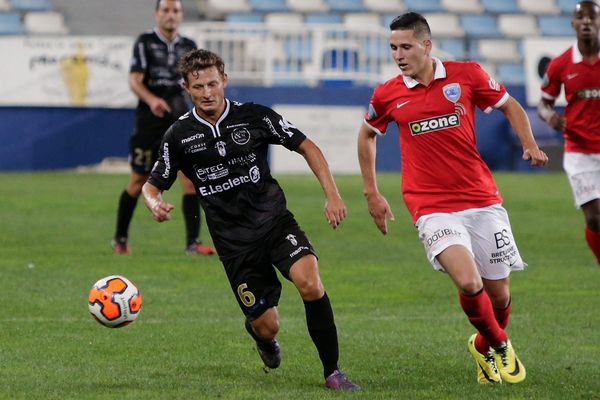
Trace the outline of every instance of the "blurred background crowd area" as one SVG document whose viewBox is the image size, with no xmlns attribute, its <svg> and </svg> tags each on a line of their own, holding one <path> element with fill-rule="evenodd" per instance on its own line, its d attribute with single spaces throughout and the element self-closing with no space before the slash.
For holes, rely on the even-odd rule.
<svg viewBox="0 0 600 400">
<path fill-rule="evenodd" d="M 272 66 L 274 74 L 287 74 L 288 79 L 310 77 L 316 38 L 308 37 L 307 32 L 324 26 L 337 27 L 338 31 L 330 32 L 321 62 L 327 62 L 364 74 L 387 67 L 379 65 L 378 61 L 389 64 L 388 44 L 367 33 L 386 29 L 392 19 L 402 12 L 408 10 L 424 13 L 430 23 L 434 37 L 434 47 L 446 58 L 461 60 L 477 60 L 490 73 L 506 84 L 525 84 L 523 39 L 529 37 L 557 37 L 573 35 L 569 20 L 577 0 L 183 0 L 185 19 L 184 32 L 206 33 L 202 29 L 210 29 L 214 39 L 215 31 L 220 29 L 223 35 L 232 34 L 230 28 L 270 29 L 284 36 L 288 31 L 288 37 L 275 38 L 270 50 L 275 60 Z M 136 35 L 151 26 L 154 0 L 0 0 L 0 35 Z M 262 58 L 255 50 L 264 47 L 265 42 L 257 39 L 253 45 L 251 38 L 243 45 L 244 56 Z M 342 30 L 362 32 L 364 35 L 343 33 Z M 344 47 L 345 52 L 333 52 L 334 48 Z"/>
<path fill-rule="evenodd" d="M 577 0 L 182 0 L 185 18 L 179 32 L 194 39 L 200 47 L 217 52 L 224 58 L 230 79 L 229 97 L 242 101 L 253 101 L 274 107 L 283 106 L 296 125 L 322 131 L 323 140 L 336 147 L 340 140 L 350 143 L 341 131 L 358 128 L 349 125 L 347 114 L 352 111 L 358 124 L 374 86 L 398 74 L 389 49 L 389 22 L 407 9 L 424 14 L 432 27 L 434 55 L 447 60 L 473 60 L 479 62 L 489 74 L 509 88 L 510 93 L 525 106 L 539 142 L 557 154 L 555 166 L 559 166 L 562 137 L 539 120 L 535 113 L 541 79 L 548 60 L 559 54 L 575 41 L 570 19 Z M 140 33 L 153 28 L 155 0 L 0 0 L 0 48 L 6 61 L 0 67 L 0 74 L 11 77 L 0 91 L 0 115 L 4 120 L 0 135 L 10 140 L 3 151 L 9 158 L 0 158 L 0 170 L 61 168 L 93 163 L 106 157 L 126 155 L 127 141 L 133 123 L 132 110 L 137 100 L 127 87 L 128 64 L 133 42 Z M 478 143 L 483 156 L 493 169 L 508 170 L 528 169 L 519 160 L 519 148 L 510 129 L 501 115 L 482 118 L 478 111 Z M 398 170 L 396 138 L 392 144 L 384 142 L 378 168 Z M 10 134 L 17 128 L 23 135 L 18 141 Z M 85 155 L 73 159 L 73 147 Z M 345 172 L 358 172 L 355 166 L 341 168 Z M 354 160 L 354 150 L 351 145 L 347 157 Z M 82 140 L 81 129 L 87 133 Z M 323 107 L 329 107 L 322 116 Z"/>
</svg>

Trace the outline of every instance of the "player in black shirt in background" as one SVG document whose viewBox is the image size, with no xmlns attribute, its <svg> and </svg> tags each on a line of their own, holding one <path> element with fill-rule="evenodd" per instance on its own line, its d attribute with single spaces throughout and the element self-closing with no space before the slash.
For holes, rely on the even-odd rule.
<svg viewBox="0 0 600 400">
<path fill-rule="evenodd" d="M 143 189 L 144 200 L 155 220 L 161 222 L 169 219 L 173 205 L 163 200 L 162 191 L 169 190 L 180 170 L 192 179 L 206 214 L 207 224 L 235 296 L 246 318 L 246 328 L 256 342 L 258 351 L 267 368 L 277 368 L 281 361 L 279 345 L 275 338 L 280 328 L 277 307 L 282 287 L 275 269 L 296 286 L 304 302 L 308 330 L 323 364 L 326 387 L 336 390 L 357 390 L 361 388 L 348 380 L 338 367 L 339 350 L 336 327 L 330 302 L 320 278 L 317 258 L 310 242 L 287 207 L 284 192 L 270 173 L 267 156 L 269 144 L 281 145 L 302 155 L 321 184 L 326 199 L 324 214 L 331 227 L 335 229 L 346 216 L 346 207 L 339 194 L 327 163 L 318 147 L 299 130 L 270 108 L 252 103 L 236 103 L 225 98 L 224 91 L 228 80 L 222 59 L 214 53 L 204 50 L 195 50 L 183 56 L 180 66 L 185 88 L 195 106 L 169 128 L 161 145 L 159 159 Z"/>
<path fill-rule="evenodd" d="M 141 34 L 134 45 L 129 77 L 129 86 L 139 99 L 136 114 L 135 128 L 129 144 L 129 157 L 132 170 L 129 183 L 120 196 L 117 217 L 116 232 L 111 244 L 116 254 L 131 254 L 127 240 L 129 227 L 141 190 L 158 156 L 158 149 L 165 132 L 173 122 L 187 111 L 188 105 L 178 69 L 178 60 L 187 52 L 197 47 L 195 42 L 178 34 L 177 29 L 183 18 L 181 0 L 157 0 L 155 12 L 156 27 L 151 31 Z M 200 208 L 193 184 L 181 173 L 180 178 L 183 188 L 182 208 L 186 227 L 186 254 L 210 255 L 215 253 L 214 248 L 202 244 L 199 238 L 200 226 Z"/>
</svg>

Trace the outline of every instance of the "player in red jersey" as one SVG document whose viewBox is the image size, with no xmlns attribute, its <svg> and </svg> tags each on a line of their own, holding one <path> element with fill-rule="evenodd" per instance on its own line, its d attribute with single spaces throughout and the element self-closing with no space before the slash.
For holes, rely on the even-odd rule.
<svg viewBox="0 0 600 400">
<path fill-rule="evenodd" d="M 525 378 L 525 368 L 517 357 L 505 331 L 511 309 L 509 278 L 510 270 L 519 270 L 525 267 L 515 243 L 506 211 L 501 205 L 502 200 L 491 174 L 477 150 L 474 128 L 475 106 L 489 113 L 496 107 L 505 114 L 523 145 L 523 158 L 535 166 L 545 165 L 549 158 L 539 149 L 532 134 L 528 118 L 522 107 L 475 62 L 443 62 L 431 55 L 431 32 L 425 17 L 410 11 L 392 21 L 390 42 L 393 58 L 403 73 L 375 89 L 358 138 L 358 151 L 364 189 L 369 211 L 381 233 L 387 234 L 387 220 L 394 218 L 388 202 L 378 191 L 375 164 L 377 135 L 384 134 L 389 122 L 397 122 L 400 134 L 402 165 L 402 188 L 403 198 L 417 228 L 429 260 L 435 269 L 446 272 L 458 288 L 460 303 L 469 320 L 478 331 L 468 340 L 468 348 L 477 362 L 478 383 L 519 382 Z"/>
<path fill-rule="evenodd" d="M 600 41 L 599 37 L 600 27 L 600 6 L 596 1 L 579 1 L 575 8 L 572 21 L 572 26 L 576 32 L 577 42 L 563 53 L 551 61 L 547 69 L 542 86 L 542 98 L 538 107 L 538 114 L 550 127 L 563 132 L 565 147 L 563 166 L 567 174 L 573 191 L 576 207 L 581 208 L 585 218 L 585 239 L 600 265 Z M 555 101 L 561 90 L 561 86 L 564 86 L 567 103 L 564 116 L 554 109 Z"/>
</svg>

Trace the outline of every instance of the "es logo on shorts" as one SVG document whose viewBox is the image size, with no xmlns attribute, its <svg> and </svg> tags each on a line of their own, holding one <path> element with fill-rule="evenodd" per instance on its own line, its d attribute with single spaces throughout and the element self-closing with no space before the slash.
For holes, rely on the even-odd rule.
<svg viewBox="0 0 600 400">
<path fill-rule="evenodd" d="M 460 125 L 460 119 L 458 113 L 454 113 L 446 115 L 440 116 L 412 122 L 408 123 L 410 131 L 413 136 L 419 135 L 431 132 L 445 129 L 455 127 Z"/>
</svg>

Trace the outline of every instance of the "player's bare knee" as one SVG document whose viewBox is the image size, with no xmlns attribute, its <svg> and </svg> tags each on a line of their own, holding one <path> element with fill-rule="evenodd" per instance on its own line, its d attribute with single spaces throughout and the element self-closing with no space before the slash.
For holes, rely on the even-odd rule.
<svg viewBox="0 0 600 400">
<path fill-rule="evenodd" d="M 297 286 L 298 290 L 303 300 L 311 301 L 320 299 L 324 294 L 324 288 L 319 278 L 315 279 L 308 279 L 301 282 Z"/>
<path fill-rule="evenodd" d="M 482 280 L 474 279 L 473 280 L 469 280 L 465 281 L 459 283 L 459 290 L 463 293 L 467 295 L 472 295 L 476 294 L 482 290 L 483 288 L 483 283 L 480 281 Z"/>
</svg>

